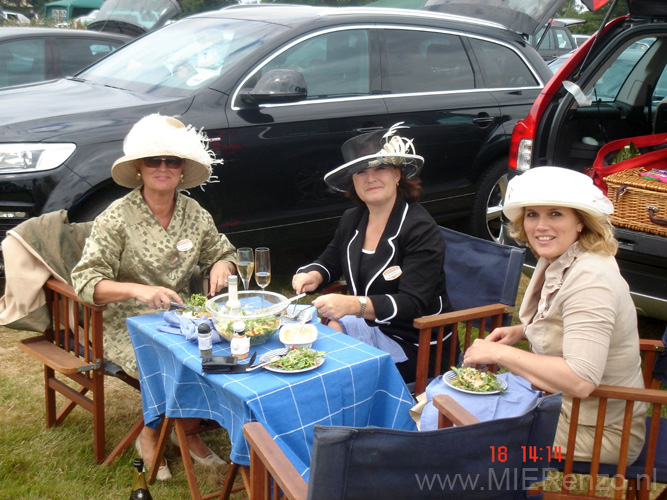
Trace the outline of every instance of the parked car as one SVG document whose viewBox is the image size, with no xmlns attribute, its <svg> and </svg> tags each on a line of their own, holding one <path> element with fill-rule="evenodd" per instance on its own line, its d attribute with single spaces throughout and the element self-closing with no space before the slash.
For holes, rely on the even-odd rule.
<svg viewBox="0 0 667 500">
<path fill-rule="evenodd" d="M 49 28 L 3 27 L 0 31 L 0 87 L 31 83 L 73 75 L 100 58 L 112 52 L 132 39 L 128 37 L 114 34 L 88 32 L 81 30 Z"/>
<path fill-rule="evenodd" d="M 545 61 L 550 61 L 559 56 L 568 53 L 577 48 L 577 44 L 572 34 L 567 26 L 564 22 L 553 20 L 543 27 L 535 36 L 530 38 L 530 43 L 534 45 Z"/>
<path fill-rule="evenodd" d="M 26 16 L 21 13 L 9 11 L 0 11 L 0 25 L 30 25 L 30 20 Z"/>
<path fill-rule="evenodd" d="M 105 0 L 94 19 L 85 27 L 90 30 L 118 33 L 136 37 L 157 29 L 163 26 L 182 11 L 177 0 Z"/>
<path fill-rule="evenodd" d="M 58 25 L 62 23 L 67 24 L 77 17 L 89 15 L 92 11 L 100 8 L 105 0 L 55 0 L 44 4 L 45 19 L 55 23 Z"/>
<path fill-rule="evenodd" d="M 599 30 L 598 38 L 587 42 L 570 57 L 542 91 L 527 117 L 519 122 L 514 128 L 510 161 L 511 173 L 517 174 L 542 165 L 560 165 L 583 171 L 592 166 L 599 148 L 609 141 L 654 133 L 654 128 L 664 130 L 664 116 L 654 114 L 667 93 L 667 16 L 662 2 L 652 1 L 628 0 L 629 15 L 615 19 Z M 629 284 L 638 309 L 647 316 L 667 320 L 667 237 L 616 227 L 616 234 L 620 244 L 617 260 L 622 273 Z M 664 206 L 657 216 L 665 219 Z M 569 83 L 570 91 L 563 86 L 566 79 Z"/>
<path fill-rule="evenodd" d="M 0 211 L 3 232 L 30 216 L 67 208 L 72 220 L 90 220 L 123 192 L 110 178 L 110 166 L 122 153 L 122 140 L 135 122 L 154 111 L 175 116 L 207 132 L 212 150 L 225 162 L 213 169 L 218 181 L 189 193 L 211 212 L 217 224 L 238 245 L 331 237 L 339 217 L 351 203 L 325 186 L 323 174 L 344 162 L 339 148 L 348 139 L 360 133 L 388 127 L 401 121 L 408 125 L 418 153 L 425 157 L 423 203 L 440 222 L 471 215 L 470 231 L 488 235 L 488 211 L 498 224 L 499 184 L 506 180 L 509 139 L 515 118 L 525 115 L 551 73 L 543 60 L 522 36 L 494 23 L 428 12 L 371 8 L 334 8 L 281 5 L 239 5 L 183 19 L 139 38 L 75 77 L 21 89 L 0 90 Z"/>
<path fill-rule="evenodd" d="M 576 43 L 577 48 L 578 47 L 580 46 L 589 39 L 591 35 L 576 34 L 572 34 L 573 37 Z"/>
</svg>

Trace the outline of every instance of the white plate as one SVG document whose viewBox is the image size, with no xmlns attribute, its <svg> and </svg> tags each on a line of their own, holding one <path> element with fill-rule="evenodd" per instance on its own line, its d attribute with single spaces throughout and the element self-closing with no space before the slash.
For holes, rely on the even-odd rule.
<svg viewBox="0 0 667 500">
<path fill-rule="evenodd" d="M 479 392 L 467 390 L 459 387 L 452 384 L 451 381 L 456 378 L 456 375 L 452 369 L 443 375 L 443 380 L 447 385 L 456 390 L 462 392 L 469 394 L 478 395 L 484 395 L 497 394 L 502 392 L 498 390 L 486 392 Z M 497 377 L 497 380 L 501 388 L 505 390 L 507 389 L 507 382 L 505 379 Z"/>
<path fill-rule="evenodd" d="M 326 358 L 322 357 L 318 359 L 318 364 L 314 366 L 298 370 L 287 370 L 269 365 L 265 365 L 263 368 L 270 371 L 278 373 L 290 374 L 295 373 L 299 373 L 313 370 L 317 368 L 323 364 Z M 259 363 L 267 361 L 272 357 L 284 353 L 284 349 L 277 349 L 264 354 L 260 358 Z"/>
</svg>

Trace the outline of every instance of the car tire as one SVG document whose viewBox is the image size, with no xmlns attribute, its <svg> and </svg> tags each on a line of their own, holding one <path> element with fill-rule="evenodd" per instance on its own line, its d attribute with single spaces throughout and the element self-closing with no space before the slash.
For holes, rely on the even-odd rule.
<svg viewBox="0 0 667 500">
<path fill-rule="evenodd" d="M 475 236 L 485 239 L 507 244 L 511 242 L 502 213 L 502 209 L 508 181 L 508 157 L 502 157 L 492 162 L 488 168 L 481 176 L 478 182 L 470 219 L 471 233 Z"/>
<path fill-rule="evenodd" d="M 89 196 L 80 204 L 72 208 L 68 212 L 68 217 L 70 222 L 85 222 L 94 220 L 100 214 L 114 201 L 120 198 L 130 192 L 130 190 L 117 187 L 107 189 Z"/>
</svg>

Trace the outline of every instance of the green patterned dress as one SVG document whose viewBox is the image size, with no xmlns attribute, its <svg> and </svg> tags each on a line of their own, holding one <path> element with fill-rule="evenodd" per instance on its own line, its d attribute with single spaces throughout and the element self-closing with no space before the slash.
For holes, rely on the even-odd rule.
<svg viewBox="0 0 667 500">
<path fill-rule="evenodd" d="M 87 303 L 94 303 L 93 296 L 95 286 L 101 279 L 166 287 L 178 292 L 184 300 L 190 295 L 189 280 L 197 265 L 204 271 L 220 260 L 236 263 L 235 249 L 225 235 L 218 233 L 212 218 L 196 201 L 181 194 L 177 193 L 174 213 L 167 230 L 160 225 L 137 189 L 115 202 L 96 218 L 91 234 L 86 242 L 81 259 L 72 272 L 73 285 L 78 296 Z M 127 317 L 157 312 L 139 300 L 131 299 L 127 301 L 109 304 L 104 314 L 104 341 L 105 357 L 120 366 L 131 376 L 138 377 L 135 356 L 125 322 Z"/>
</svg>

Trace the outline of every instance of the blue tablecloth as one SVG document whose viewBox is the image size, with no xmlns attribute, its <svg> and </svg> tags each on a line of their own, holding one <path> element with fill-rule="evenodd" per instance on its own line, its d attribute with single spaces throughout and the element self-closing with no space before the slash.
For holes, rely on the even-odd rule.
<svg viewBox="0 0 667 500">
<path fill-rule="evenodd" d="M 324 364 L 311 372 L 280 374 L 260 369 L 241 374 L 202 374 L 198 346 L 182 336 L 158 331 L 159 325 L 163 325 L 162 313 L 128 318 L 127 324 L 134 347 L 139 369 L 144 418 L 147 425 L 154 427 L 160 422 L 162 415 L 177 418 L 195 417 L 215 420 L 228 430 L 232 446 L 231 459 L 238 464 L 249 465 L 249 449 L 242 432 L 243 424 L 252 421 L 261 422 L 302 476 L 308 480 L 314 425 L 375 426 L 415 431 L 415 425 L 409 414 L 413 399 L 389 355 L 320 324 L 316 325 L 319 336 L 312 348 L 326 352 Z M 282 347 L 277 334 L 265 344 L 251 347 L 251 354 L 257 351 L 257 360 L 263 353 Z M 213 355 L 230 355 L 229 342 L 213 345 Z"/>
<path fill-rule="evenodd" d="M 440 394 L 445 394 L 450 396 L 481 421 L 512 417 L 521 415 L 534 406 L 542 392 L 533 390 L 530 383 L 526 379 L 509 373 L 498 374 L 498 377 L 507 380 L 508 386 L 505 393 L 495 394 L 467 394 L 452 388 L 444 382 L 442 376 L 437 377 L 426 387 L 427 403 L 423 410 L 421 417 L 420 430 L 424 431 L 437 429 L 438 419 L 438 412 L 432 404 L 433 396 Z"/>
</svg>

